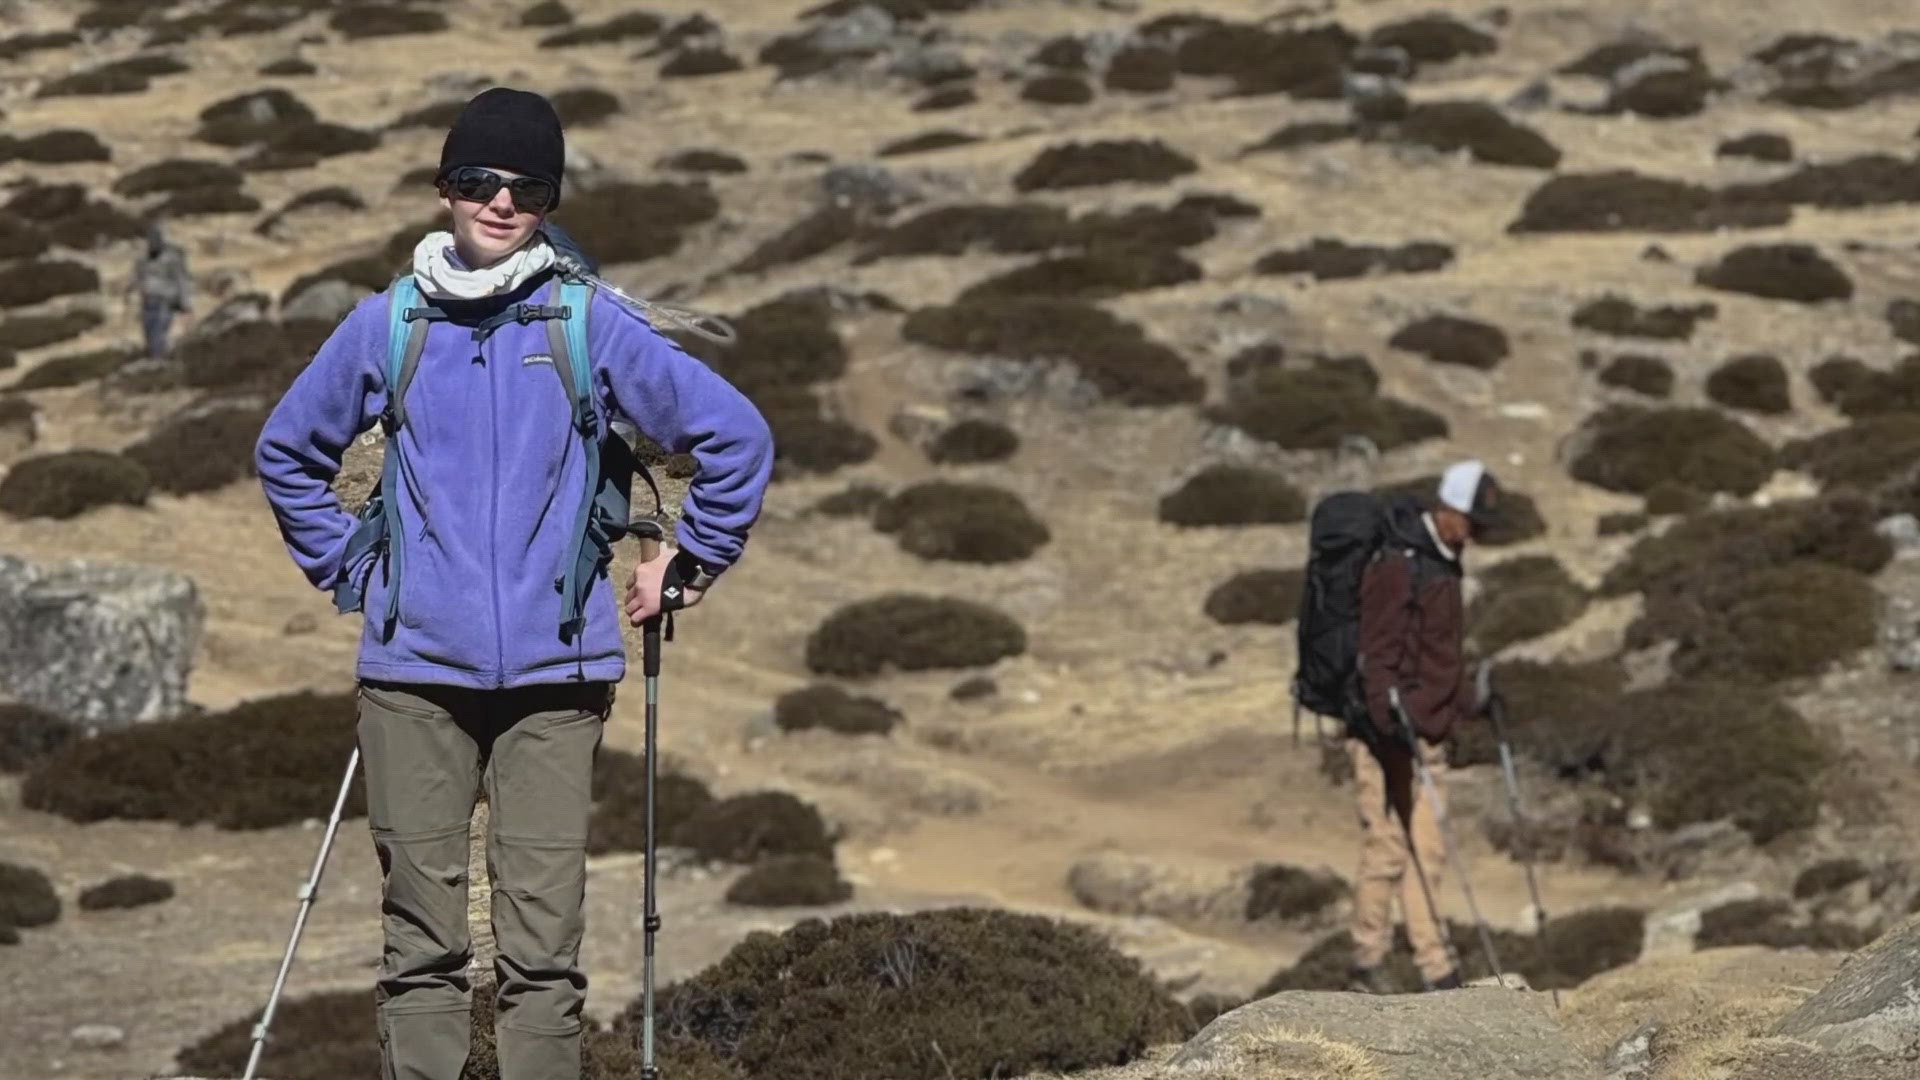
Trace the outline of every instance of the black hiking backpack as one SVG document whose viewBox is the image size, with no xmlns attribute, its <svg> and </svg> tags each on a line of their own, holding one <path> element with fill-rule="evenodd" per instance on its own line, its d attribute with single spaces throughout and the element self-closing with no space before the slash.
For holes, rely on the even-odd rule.
<svg viewBox="0 0 1920 1080">
<path fill-rule="evenodd" d="M 1329 495 L 1316 506 L 1310 518 L 1309 552 L 1297 621 L 1298 663 L 1294 684 L 1296 731 L 1300 708 L 1342 722 L 1346 734 L 1372 741 L 1376 730 L 1368 719 L 1358 666 L 1361 580 L 1367 566 L 1393 535 L 1396 516 L 1418 507 L 1414 500 L 1350 490 Z"/>
</svg>

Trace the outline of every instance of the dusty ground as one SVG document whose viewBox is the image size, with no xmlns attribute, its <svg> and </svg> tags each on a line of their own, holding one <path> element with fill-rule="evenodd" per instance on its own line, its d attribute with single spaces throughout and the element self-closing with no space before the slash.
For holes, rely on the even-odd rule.
<svg viewBox="0 0 1920 1080">
<path fill-rule="evenodd" d="M 960 899 L 1066 913 L 1066 868 L 1106 845 L 1184 865 L 1235 866 L 1268 859 L 1351 872 L 1357 834 L 1348 794 L 1319 778 L 1314 747 L 1288 741 L 1291 629 L 1219 627 L 1199 613 L 1207 588 L 1237 570 L 1300 560 L 1300 527 L 1183 531 L 1156 521 L 1155 500 L 1204 460 L 1206 427 L 1190 409 L 1068 411 L 1028 402 L 1008 411 L 1025 444 L 1011 464 L 939 470 L 884 431 L 897 407 L 941 400 L 947 363 L 897 335 L 898 316 L 863 315 L 842 325 L 854 356 L 835 394 L 850 418 L 884 437 L 879 457 L 835 476 L 777 484 L 744 561 L 680 627 L 661 692 L 665 750 L 723 793 L 779 785 L 817 801 L 847 833 L 839 854 L 863 905 L 906 907 Z M 611 171 L 644 177 L 655 157 L 690 146 L 729 148 L 753 171 L 714 183 L 725 209 L 674 258 L 615 271 L 624 286 L 725 312 L 809 283 L 880 289 L 908 304 L 936 302 L 1015 258 L 889 260 L 855 268 L 839 253 L 758 276 L 723 271 L 809 206 L 817 167 L 790 159 L 804 149 L 858 162 L 886 141 L 938 126 L 976 130 L 990 141 L 890 163 L 937 199 L 1012 200 L 1006 177 L 1047 144 L 1108 133 L 1161 136 L 1204 163 L 1174 189 L 1232 192 L 1266 211 L 1195 250 L 1207 280 L 1111 302 L 1181 351 L 1216 387 L 1225 357 L 1254 339 L 1370 355 L 1390 392 L 1444 412 L 1455 437 L 1389 456 L 1375 478 L 1420 475 L 1471 452 L 1538 499 L 1552 532 L 1523 550 L 1549 550 L 1591 581 L 1625 546 L 1593 537 L 1596 517 L 1638 502 L 1571 483 L 1554 455 L 1559 439 L 1604 397 L 1578 369 L 1571 308 L 1606 290 L 1692 302 L 1691 267 L 1737 242 L 1730 236 L 1509 237 L 1502 229 L 1541 175 L 1371 145 L 1239 158 L 1236 151 L 1286 122 L 1338 115 L 1338 105 L 1265 98 L 1212 100 L 1197 84 L 1151 99 L 1106 94 L 1084 109 L 1049 110 L 1018 101 L 1018 82 L 982 77 L 983 104 L 956 114 L 912 114 L 909 94 L 879 79 L 773 84 L 771 70 L 664 83 L 624 45 L 535 54 L 512 20 L 521 3 L 455 0 L 453 35 L 299 45 L 322 74 L 287 83 L 325 119 L 368 126 L 496 80 L 546 90 L 595 84 L 620 95 L 626 114 L 568 137 Z M 172 1049 L 256 1007 L 269 987 L 319 831 L 309 826 L 242 834 L 116 822 L 84 827 L 20 809 L 14 786 L 0 786 L 0 857 L 47 867 L 69 905 L 61 921 L 0 954 L 0 970 L 59 976 L 0 978 L 0 1077 L 120 1078 L 166 1069 Z M 196 579 L 209 613 L 190 696 L 212 708 L 288 689 L 347 687 L 360 620 L 338 618 L 288 561 L 257 486 L 245 482 L 217 493 L 52 522 L 0 520 L 0 550 L 35 558 L 74 555 L 171 567 Z M 774 697 L 805 682 L 804 636 L 841 601 L 897 588 L 985 599 L 1026 624 L 1031 651 L 994 669 L 1002 695 L 987 705 L 950 702 L 954 673 L 885 676 L 870 685 L 910 718 L 886 743 L 780 736 L 766 720 Z M 1692 3 L 1515 4 L 1498 54 L 1423 72 L 1417 96 L 1503 98 L 1550 68 L 1637 25 L 1700 45 L 1717 71 L 1792 28 L 1879 36 L 1911 16 L 1888 1 Z M 1896 351 L 1879 312 L 1920 275 L 1919 229 L 1906 211 L 1801 211 L 1789 228 L 1740 233 L 1740 244 L 1790 236 L 1818 243 L 1856 277 L 1856 300 L 1812 309 L 1716 294 L 1721 311 L 1685 348 L 1651 348 L 1676 362 L 1681 402 L 1700 400 L 1700 376 L 1725 356 L 1766 347 L 1798 371 L 1839 350 L 1882 363 Z M 176 50 L 195 68 L 136 98 L 30 98 L 37 80 L 132 50 L 131 44 L 39 52 L 0 68 L 9 128 L 88 127 L 114 147 L 114 163 L 35 168 L 39 178 L 105 184 L 147 161 L 222 153 L 188 139 L 202 106 L 265 80 L 252 73 L 311 27 L 260 38 L 198 40 Z M 246 215 L 195 218 L 178 226 L 201 280 L 276 293 L 297 275 L 361 250 L 435 209 L 427 192 L 392 188 L 403 171 L 436 159 L 439 133 L 390 133 L 381 149 L 247 181 L 269 211 L 299 192 L 339 182 L 359 190 L 373 209 L 321 219 L 286 243 L 254 235 Z M 1719 139 L 1757 128 L 1786 132 L 1812 161 L 1907 144 L 1914 110 L 1898 99 L 1840 113 L 1798 113 L 1735 97 L 1696 118 L 1661 122 L 1537 112 L 1525 116 L 1567 152 L 1562 172 L 1615 166 L 1720 183 L 1762 171 L 1712 156 Z M 942 472 L 1015 489 L 1045 516 L 1054 538 L 1033 560 L 1000 568 L 924 564 L 866 526 L 804 513 L 817 498 L 860 478 L 895 486 Z M 1800 704 L 1855 752 L 1850 777 L 1882 797 L 1815 839 L 1897 837 L 1920 809 L 1907 754 L 1906 688 L 1869 666 L 1809 689 Z M 366 986 L 377 951 L 377 875 L 362 821 L 345 828 L 296 968 L 293 991 Z M 1108 924 L 1157 969 L 1201 989 L 1247 993 L 1312 940 L 1302 931 L 1173 927 L 1135 920 Z M 1443 239 L 1461 250 L 1445 273 L 1309 285 L 1250 274 L 1257 255 L 1319 234 L 1380 243 Z M 616 1011 L 638 986 L 637 868 L 626 856 L 594 864 L 587 956 L 595 1014 Z M 722 879 L 675 873 L 665 885 L 664 977 L 697 971 L 750 927 L 783 922 L 721 905 Z M 969 55 L 1012 65 L 1052 34 L 1140 22 L 1091 4 L 1020 2 L 950 20 Z M 47 421 L 38 450 L 125 445 L 178 401 L 116 398 L 91 387 L 36 393 Z M 1429 310 L 1461 311 L 1507 328 L 1515 354 L 1492 375 L 1438 367 L 1384 345 L 1394 328 Z M 1558 866 L 1542 877 L 1552 910 L 1610 901 L 1649 904 L 1714 883 L 1671 885 Z M 713 15 L 743 57 L 792 25 L 800 0 L 675 3 L 654 10 Z M 131 913 L 80 913 L 71 903 L 80 886 L 131 870 L 173 879 L 177 900 Z M 1472 836 L 1467 845 L 1477 894 L 1495 921 L 1518 925 L 1526 897 L 1521 870 Z M 1608 608 L 1530 651 L 1598 652 L 1616 641 L 1626 613 Z M 1476 3 L 1380 1 L 1326 6 L 1355 28 L 1434 8 L 1472 15 Z M 1079 208 L 1165 201 L 1166 189 L 1119 186 L 1048 196 Z M 1756 426 L 1779 439 L 1833 424 L 1799 380 L 1794 414 Z M 86 1021 L 124 1026 L 130 1041 L 118 1052 L 73 1051 L 65 1033 Z M 136 335 L 125 317 L 83 340 L 25 355 L 21 364 Z M 640 694 L 618 703 L 609 743 L 640 745 Z M 62 25 L 64 4 L 0 5 L 28 29 Z M 1311 488 L 1334 480 L 1312 455 L 1273 455 Z M 1743 870 L 1776 886 L 1795 864 L 1788 849 Z M 1199 0 L 1180 8 L 1262 16 L 1275 4 Z M 1220 315 L 1216 303 L 1242 293 L 1265 301 L 1254 315 Z M 120 247 L 101 262 L 111 289 L 132 251 Z M 626 5 L 579 0 L 582 22 Z M 1639 257 L 1655 238 L 1672 263 Z M 283 633 L 302 614 L 319 630 Z"/>
</svg>

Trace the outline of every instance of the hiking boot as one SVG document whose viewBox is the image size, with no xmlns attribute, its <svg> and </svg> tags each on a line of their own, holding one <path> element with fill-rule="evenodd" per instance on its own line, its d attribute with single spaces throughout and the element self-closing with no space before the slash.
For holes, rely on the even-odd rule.
<svg viewBox="0 0 1920 1080">
<path fill-rule="evenodd" d="M 1349 968 L 1348 977 L 1348 990 L 1352 992 L 1381 995 L 1390 994 L 1394 992 L 1383 972 L 1377 967 L 1366 967 L 1354 966 Z"/>
<path fill-rule="evenodd" d="M 1439 979 L 1430 983 L 1429 990 L 1439 991 L 1460 989 L 1463 984 L 1457 971 L 1453 971 Z"/>
</svg>

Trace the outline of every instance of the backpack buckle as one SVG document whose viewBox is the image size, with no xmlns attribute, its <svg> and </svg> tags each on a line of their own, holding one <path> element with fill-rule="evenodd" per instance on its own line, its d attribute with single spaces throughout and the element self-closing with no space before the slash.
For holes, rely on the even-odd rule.
<svg viewBox="0 0 1920 1080">
<path fill-rule="evenodd" d="M 393 405 L 389 403 L 383 407 L 379 417 L 379 421 L 384 436 L 391 440 L 394 436 L 398 426 L 398 419 Z"/>
</svg>

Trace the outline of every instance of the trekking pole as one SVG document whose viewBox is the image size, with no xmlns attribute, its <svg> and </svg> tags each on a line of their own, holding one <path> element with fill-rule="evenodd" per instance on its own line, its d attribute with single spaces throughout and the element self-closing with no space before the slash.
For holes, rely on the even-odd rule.
<svg viewBox="0 0 1920 1080">
<path fill-rule="evenodd" d="M 1442 804 L 1439 789 L 1426 766 L 1414 727 L 1395 686 L 1389 688 L 1391 706 L 1401 723 L 1422 786 L 1432 804 L 1436 822 L 1441 835 L 1445 860 L 1453 867 L 1494 976 L 1502 986 L 1506 984 L 1489 928 L 1477 904 L 1462 862 L 1454 845 L 1449 822 Z M 1412 850 L 1411 830 L 1409 821 L 1409 846 Z"/>
<path fill-rule="evenodd" d="M 1512 752 L 1504 730 L 1505 710 L 1504 700 L 1491 691 L 1489 671 L 1486 665 L 1482 663 L 1477 676 L 1480 700 L 1488 703 L 1488 713 L 1499 749 L 1502 771 L 1511 814 L 1520 836 L 1521 860 L 1525 877 L 1538 922 L 1537 934 L 1544 939 L 1548 917 L 1537 882 L 1527 824 L 1518 787 Z M 1556 987 L 1551 992 L 1556 1009 L 1560 1007 L 1559 993 Z"/>
<path fill-rule="evenodd" d="M 655 800 L 657 769 L 658 680 L 661 658 L 662 626 L 666 624 L 666 638 L 671 639 L 671 624 L 664 612 L 653 616 L 643 622 L 643 669 L 645 684 L 645 754 L 646 768 L 643 926 L 644 930 L 642 1058 L 641 1080 L 658 1080 L 660 1074 L 655 1062 L 655 962 L 656 936 L 663 922 L 657 912 L 656 880 L 657 848 Z M 631 527 L 639 539 L 642 561 L 650 561 L 659 555 L 664 537 L 664 527 L 646 520 Z"/>
<path fill-rule="evenodd" d="M 308 880 L 301 887 L 298 894 L 300 901 L 289 942 L 261 1019 L 252 1029 L 252 1044 L 243 1080 L 253 1080 L 263 1052 L 268 1030 L 292 964 L 300 937 L 312 905 L 336 834 L 359 762 L 359 748 L 356 742 L 338 792 L 331 816 Z"/>
</svg>

